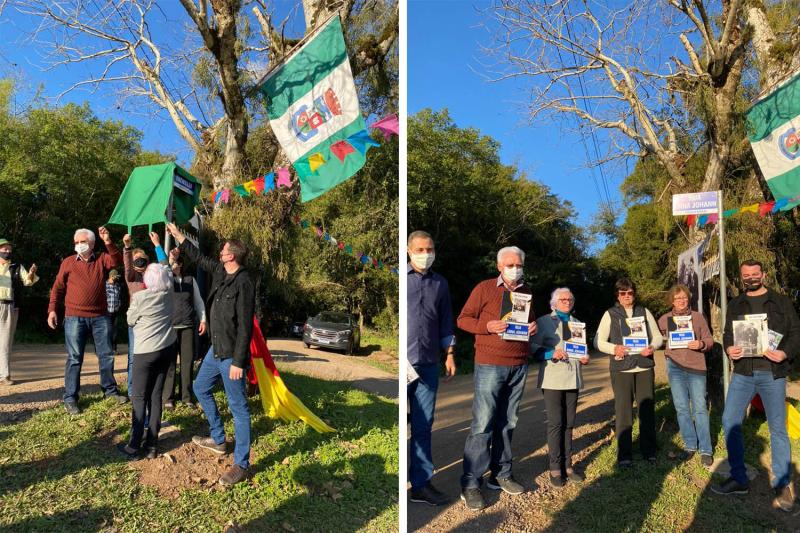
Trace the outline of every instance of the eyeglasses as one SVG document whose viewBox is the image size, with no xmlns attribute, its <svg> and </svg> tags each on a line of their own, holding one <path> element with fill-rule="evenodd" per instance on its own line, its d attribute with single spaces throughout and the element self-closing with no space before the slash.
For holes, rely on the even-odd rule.
<svg viewBox="0 0 800 533">
<path fill-rule="evenodd" d="M 566 303 L 574 302 L 573 301 L 575 300 L 572 298 L 560 298 L 556 300 L 559 302 Z"/>
<path fill-rule="evenodd" d="M 623 296 L 633 296 L 635 292 L 636 291 L 631 290 L 628 290 L 624 291 L 618 291 L 618 295 Z"/>
<path fill-rule="evenodd" d="M 673 301 L 688 301 L 688 297 L 684 296 L 677 296 L 673 298 Z"/>
</svg>

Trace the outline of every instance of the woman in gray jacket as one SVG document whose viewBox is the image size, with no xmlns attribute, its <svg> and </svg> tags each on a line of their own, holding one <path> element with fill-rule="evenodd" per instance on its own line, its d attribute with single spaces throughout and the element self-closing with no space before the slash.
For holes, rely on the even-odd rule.
<svg viewBox="0 0 800 533">
<path fill-rule="evenodd" d="M 167 266 L 159 264 L 150 264 L 144 274 L 145 289 L 135 293 L 132 297 L 127 315 L 128 324 L 133 329 L 136 342 L 134 346 L 135 354 L 133 365 L 133 389 L 130 395 L 132 406 L 132 427 L 129 443 L 119 446 L 120 451 L 130 459 L 136 458 L 141 451 L 146 415 L 149 411 L 149 425 L 144 444 L 147 458 L 155 458 L 157 454 L 156 446 L 159 432 L 162 409 L 162 393 L 165 377 L 173 354 L 176 335 L 172 325 L 174 299 L 171 272 Z"/>
<path fill-rule="evenodd" d="M 542 388 L 547 416 L 549 464 L 549 476 L 551 484 L 556 487 L 562 487 L 566 480 L 577 482 L 583 481 L 584 477 L 572 467 L 572 436 L 574 425 L 579 391 L 583 385 L 581 366 L 589 362 L 588 349 L 585 350 L 585 355 L 578 357 L 568 355 L 565 350 L 564 342 L 569 340 L 586 346 L 586 333 L 583 329 L 583 338 L 573 338 L 568 322 L 580 322 L 572 316 L 574 297 L 569 288 L 557 288 L 552 292 L 550 302 L 552 313 L 537 318 L 537 331 L 531 340 L 532 352 L 540 361 L 537 387 Z"/>
</svg>

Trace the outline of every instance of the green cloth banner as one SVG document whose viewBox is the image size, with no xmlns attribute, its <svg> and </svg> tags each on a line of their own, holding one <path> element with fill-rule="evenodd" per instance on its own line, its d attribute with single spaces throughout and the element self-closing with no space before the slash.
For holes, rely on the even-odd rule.
<svg viewBox="0 0 800 533">
<path fill-rule="evenodd" d="M 169 205 L 170 195 L 173 195 L 173 221 L 179 225 L 187 223 L 194 215 L 194 207 L 199 203 L 201 184 L 197 179 L 175 163 L 171 162 L 157 165 L 138 167 L 133 170 L 110 218 L 108 223 L 127 226 L 129 234 L 134 226 L 145 225 L 149 227 L 157 223 L 167 223 L 166 212 Z"/>
</svg>

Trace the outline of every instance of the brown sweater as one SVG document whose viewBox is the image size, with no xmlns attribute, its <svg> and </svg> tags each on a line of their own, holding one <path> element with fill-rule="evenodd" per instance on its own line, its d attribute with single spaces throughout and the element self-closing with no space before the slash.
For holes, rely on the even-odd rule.
<svg viewBox="0 0 800 533">
<path fill-rule="evenodd" d="M 88 317 L 96 317 L 107 314 L 107 304 L 105 283 L 110 270 L 119 266 L 122 261 L 120 252 L 112 243 L 107 246 L 108 253 L 97 252 L 87 261 L 78 258 L 77 254 L 70 256 L 63 260 L 51 290 L 48 312 L 57 311 L 62 302 L 65 306 L 65 316 Z"/>
<path fill-rule="evenodd" d="M 133 264 L 132 249 L 123 248 L 123 255 L 122 253 L 124 268 L 124 275 L 130 299 L 135 293 L 144 289 L 143 274 L 142 272 L 138 272 L 134 269 Z"/>
<path fill-rule="evenodd" d="M 502 284 L 497 286 L 497 277 L 479 283 L 473 290 L 456 321 L 459 328 L 475 336 L 475 362 L 479 364 L 487 364 L 503 366 L 514 366 L 526 363 L 530 354 L 530 344 L 526 342 L 503 340 L 500 335 L 487 332 L 487 322 L 500 319 L 502 295 L 509 290 Z M 514 292 L 532 294 L 528 287 L 521 285 Z M 528 323 L 533 322 L 534 316 L 531 305 Z"/>
<path fill-rule="evenodd" d="M 685 348 L 669 348 L 668 318 L 673 316 L 673 312 L 670 311 L 658 319 L 658 326 L 666 340 L 665 356 L 671 359 L 674 363 L 687 370 L 695 372 L 707 372 L 706 364 L 704 352 L 711 350 L 714 344 L 713 337 L 707 322 L 703 315 L 696 311 L 691 311 L 692 323 L 695 339 L 704 342 L 704 349 L 698 351 Z"/>
</svg>

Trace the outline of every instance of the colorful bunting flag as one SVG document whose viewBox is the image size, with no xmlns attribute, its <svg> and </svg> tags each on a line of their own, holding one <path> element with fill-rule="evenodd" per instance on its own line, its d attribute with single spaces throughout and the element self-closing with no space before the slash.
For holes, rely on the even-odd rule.
<svg viewBox="0 0 800 533">
<path fill-rule="evenodd" d="M 773 207 L 774 207 L 775 202 L 773 201 L 769 201 L 771 202 L 766 202 L 761 204 L 760 203 L 758 208 L 759 216 L 763 218 L 766 214 L 771 212 Z"/>
<path fill-rule="evenodd" d="M 369 134 L 366 130 L 361 130 L 351 135 L 347 140 L 351 146 L 357 150 L 364 157 L 370 146 L 380 146 Z"/>
<path fill-rule="evenodd" d="M 316 173 L 319 168 L 325 164 L 325 159 L 321 153 L 315 153 L 308 157 L 308 161 L 310 169 L 312 173 Z"/>
<path fill-rule="evenodd" d="M 222 201 L 225 205 L 226 204 L 229 202 L 230 196 L 230 189 L 224 189 L 222 193 Z"/>
<path fill-rule="evenodd" d="M 274 178 L 275 174 L 273 173 L 269 173 L 264 176 L 264 189 L 263 187 L 264 193 L 275 189 L 275 182 Z"/>
<path fill-rule="evenodd" d="M 335 143 L 331 146 L 331 151 L 339 160 L 343 162 L 347 155 L 354 152 L 354 148 L 346 141 L 342 140 Z"/>
<path fill-rule="evenodd" d="M 247 194 L 254 194 L 256 193 L 256 189 L 257 187 L 255 183 L 255 180 L 251 180 L 249 181 L 242 184 L 242 185 L 245 190 Z"/>
<path fill-rule="evenodd" d="M 289 188 L 292 186 L 288 169 L 284 167 L 280 167 L 278 170 L 278 177 L 277 186 L 279 187 L 283 186 Z"/>
<path fill-rule="evenodd" d="M 375 122 L 368 127 L 377 129 L 383 133 L 385 140 L 388 140 L 392 134 L 399 135 L 399 121 L 397 115 L 392 114 Z"/>
</svg>

